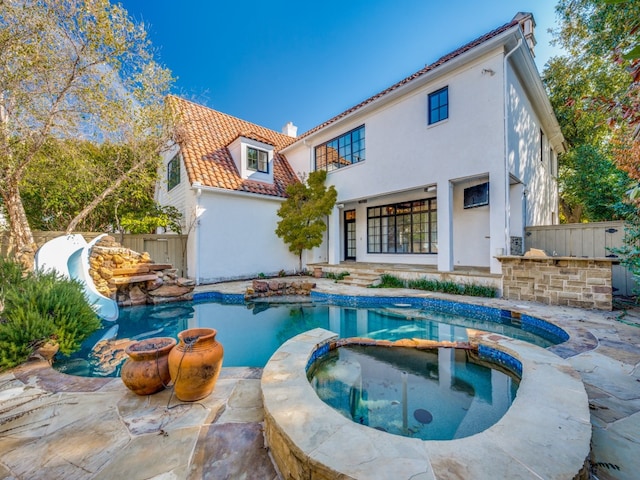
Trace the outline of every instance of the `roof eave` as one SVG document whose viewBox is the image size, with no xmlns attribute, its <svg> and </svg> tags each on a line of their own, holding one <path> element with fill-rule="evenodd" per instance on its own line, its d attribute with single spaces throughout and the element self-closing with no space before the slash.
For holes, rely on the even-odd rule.
<svg viewBox="0 0 640 480">
<path fill-rule="evenodd" d="M 526 76 L 529 81 L 524 85 L 527 89 L 532 101 L 533 106 L 537 113 L 550 143 L 557 153 L 564 153 L 566 150 L 566 143 L 559 124 L 543 83 L 538 71 L 531 53 L 523 40 L 523 45 L 519 50 L 518 55 L 514 55 L 513 64 L 515 69 L 521 74 Z M 524 35 L 520 34 L 524 40 Z"/>
<path fill-rule="evenodd" d="M 313 139 L 328 129 L 351 121 L 393 101 L 399 97 L 419 88 L 439 77 L 445 75 L 459 66 L 483 55 L 501 45 L 507 45 L 509 37 L 514 37 L 514 44 L 521 34 L 519 25 L 514 25 L 513 27 L 491 38 L 471 49 L 462 53 L 414 79 L 386 94 L 339 118 L 320 129 L 308 135 L 303 134 L 295 142 L 281 150 L 284 154 L 290 149 L 305 140 Z"/>
<path fill-rule="evenodd" d="M 259 198 L 265 200 L 270 200 L 282 202 L 286 200 L 286 197 L 276 195 L 262 194 L 240 190 L 235 190 L 205 185 L 197 181 L 191 183 L 191 190 L 200 190 L 203 192 L 227 195 L 248 197 Z"/>
</svg>

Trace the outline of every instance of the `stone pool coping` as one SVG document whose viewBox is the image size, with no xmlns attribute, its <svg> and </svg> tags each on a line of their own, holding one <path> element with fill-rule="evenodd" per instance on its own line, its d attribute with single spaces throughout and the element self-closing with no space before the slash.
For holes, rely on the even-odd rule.
<svg viewBox="0 0 640 480">
<path fill-rule="evenodd" d="M 357 424 L 347 419 L 320 400 L 307 379 L 306 368 L 315 351 L 320 347 L 338 338 L 335 333 L 322 329 L 314 329 L 294 337 L 281 346 L 264 367 L 261 383 L 265 422 L 265 433 L 270 451 L 284 478 L 346 479 L 351 478 L 382 479 L 505 478 L 516 479 L 549 478 L 587 478 L 585 463 L 590 451 L 591 427 L 587 395 L 579 375 L 565 360 L 543 348 L 495 334 L 474 332 L 478 344 L 506 353 L 522 363 L 523 374 L 516 398 L 504 417 L 487 430 L 466 438 L 448 441 L 425 441 L 393 435 Z"/>
</svg>

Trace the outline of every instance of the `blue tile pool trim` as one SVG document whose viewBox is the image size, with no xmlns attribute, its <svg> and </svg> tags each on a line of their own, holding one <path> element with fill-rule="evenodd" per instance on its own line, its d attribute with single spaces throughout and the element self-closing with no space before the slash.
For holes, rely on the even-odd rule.
<svg viewBox="0 0 640 480">
<path fill-rule="evenodd" d="M 511 323 L 513 314 L 511 310 L 485 306 L 469 304 L 442 299 L 418 297 L 385 297 L 351 296 L 312 291 L 311 298 L 315 301 L 321 301 L 331 305 L 353 307 L 371 307 L 392 306 L 396 304 L 408 305 L 414 308 L 426 309 L 440 313 L 449 313 L 461 315 L 474 319 L 506 324 Z M 536 334 L 553 342 L 561 343 L 567 341 L 570 337 L 568 333 L 561 328 L 547 321 L 538 318 L 523 314 L 520 318 L 522 329 Z"/>
<path fill-rule="evenodd" d="M 317 360 L 325 355 L 330 351 L 331 347 L 331 342 L 327 342 L 322 344 L 316 345 L 315 349 L 312 353 L 304 370 L 308 372 L 311 367 Z"/>
<path fill-rule="evenodd" d="M 520 378 L 522 377 L 522 363 L 518 360 L 509 354 L 500 350 L 482 344 L 478 344 L 478 355 L 483 360 L 499 364 L 515 374 Z M 307 372 L 317 360 L 328 354 L 331 349 L 331 342 L 327 342 L 322 344 L 318 344 L 311 354 L 305 368 Z"/>
<path fill-rule="evenodd" d="M 501 365 L 517 375 L 521 378 L 522 376 L 522 363 L 512 356 L 504 352 L 482 344 L 478 345 L 478 353 L 480 357 L 485 360 L 488 360 Z"/>
<path fill-rule="evenodd" d="M 241 304 L 245 303 L 244 294 L 232 294 L 213 291 L 209 292 L 194 293 L 193 297 L 193 301 L 197 303 L 198 302 L 204 302 L 212 300 L 227 304 Z"/>
<path fill-rule="evenodd" d="M 553 324 L 538 318 L 527 315 L 521 315 L 522 330 L 526 330 L 544 337 L 549 337 L 549 336 L 562 339 L 563 342 L 569 340 L 570 337 L 568 333 L 561 328 Z"/>
</svg>

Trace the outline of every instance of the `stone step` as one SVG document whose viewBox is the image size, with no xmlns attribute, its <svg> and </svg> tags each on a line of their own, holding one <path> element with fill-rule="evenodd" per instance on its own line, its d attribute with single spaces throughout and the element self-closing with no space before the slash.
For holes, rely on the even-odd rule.
<svg viewBox="0 0 640 480">
<path fill-rule="evenodd" d="M 150 263 L 151 264 L 146 264 L 146 265 L 150 271 L 155 271 L 162 270 L 171 269 L 173 268 L 172 264 L 168 264 Z"/>
<path fill-rule="evenodd" d="M 126 276 L 144 274 L 148 273 L 150 271 L 149 267 L 145 264 L 141 264 L 133 267 L 128 267 L 116 268 L 112 269 L 113 275 L 116 276 Z"/>
<path fill-rule="evenodd" d="M 379 279 L 380 275 L 373 273 L 364 273 L 360 271 L 351 274 L 347 276 L 343 279 L 337 282 L 347 285 L 366 287 L 371 286 L 375 281 Z"/>
<path fill-rule="evenodd" d="M 112 277 L 108 282 L 114 285 L 123 285 L 133 283 L 143 282 L 155 280 L 159 277 L 154 273 L 153 274 L 141 275 Z"/>
</svg>

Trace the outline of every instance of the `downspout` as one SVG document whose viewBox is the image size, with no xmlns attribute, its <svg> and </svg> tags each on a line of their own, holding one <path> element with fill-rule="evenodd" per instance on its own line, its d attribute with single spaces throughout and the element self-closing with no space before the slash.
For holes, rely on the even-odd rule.
<svg viewBox="0 0 640 480">
<path fill-rule="evenodd" d="M 195 280 L 196 286 L 200 285 L 200 270 L 199 266 L 201 261 L 199 249 L 200 245 L 200 216 L 201 208 L 200 206 L 202 189 L 197 187 L 196 194 L 197 201 L 196 206 L 195 228 L 196 230 L 195 247 L 194 249 L 196 254 L 195 257 Z"/>
<path fill-rule="evenodd" d="M 504 161 L 505 183 L 505 231 L 504 235 L 505 249 L 505 254 L 510 255 L 510 218 L 509 197 L 510 181 L 508 159 L 509 147 L 508 143 L 509 139 L 508 134 L 508 101 L 507 74 L 508 60 L 511 55 L 521 47 L 522 43 L 522 38 L 519 38 L 516 46 L 506 54 L 503 60 L 503 84 L 504 90 L 503 94 L 504 102 Z"/>
</svg>

